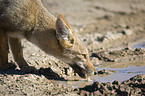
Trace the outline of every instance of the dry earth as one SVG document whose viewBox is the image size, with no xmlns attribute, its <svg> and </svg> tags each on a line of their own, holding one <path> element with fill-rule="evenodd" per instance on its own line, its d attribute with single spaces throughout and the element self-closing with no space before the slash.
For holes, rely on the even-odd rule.
<svg viewBox="0 0 145 96">
<path fill-rule="evenodd" d="M 131 46 L 140 42 L 145 42 L 145 5 L 145 0 L 42 0 L 45 6 L 49 11 L 57 17 L 57 13 L 62 13 L 67 18 L 68 22 L 72 25 L 73 29 L 77 32 L 82 40 L 86 45 L 90 52 L 91 62 L 98 67 L 103 65 L 101 64 L 106 64 L 103 66 L 111 66 L 107 63 L 116 62 L 126 62 L 131 61 L 133 62 L 137 60 L 142 61 L 140 60 L 145 60 L 145 49 L 135 49 Z M 4 71 L 6 72 L 0 70 L 0 95 L 3 96 L 13 95 L 18 96 L 18 95 L 25 96 L 23 95 L 34 96 L 38 96 L 59 95 L 59 96 L 63 95 L 68 96 L 68 95 L 75 96 L 79 95 L 84 96 L 99 96 L 97 95 L 104 96 L 110 96 L 110 95 L 114 96 L 118 95 L 119 96 L 141 96 L 145 95 L 145 75 L 138 75 L 127 80 L 123 82 L 115 81 L 111 83 L 103 83 L 95 82 L 82 88 L 74 88 L 71 84 L 81 79 L 69 66 L 53 57 L 46 54 L 34 45 L 30 43 L 23 39 L 24 56 L 30 66 L 35 66 L 39 70 L 39 74 L 35 74 L 31 73 L 27 74 L 21 71 L 20 71 L 18 67 L 14 70 Z M 9 62 L 14 63 L 17 65 L 14 61 L 11 52 L 9 54 Z M 108 73 L 108 71 L 99 71 L 97 75 Z M 135 64 L 140 65 L 144 66 L 145 62 Z M 130 66 L 123 63 L 122 67 L 123 66 Z M 68 82 L 70 86 L 66 86 Z"/>
</svg>

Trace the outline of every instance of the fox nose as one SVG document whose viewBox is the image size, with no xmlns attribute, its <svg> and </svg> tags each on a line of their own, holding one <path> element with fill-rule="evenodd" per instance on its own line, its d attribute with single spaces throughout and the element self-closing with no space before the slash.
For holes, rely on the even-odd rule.
<svg viewBox="0 0 145 96">
<path fill-rule="evenodd" d="M 87 72 L 87 76 L 95 75 L 95 71 L 96 72 L 94 65 L 93 67 L 92 64 L 89 64 L 89 65 L 85 67 Z"/>
<path fill-rule="evenodd" d="M 90 69 L 88 69 L 86 70 L 87 76 L 90 76 L 95 75 L 95 71 Z"/>
</svg>

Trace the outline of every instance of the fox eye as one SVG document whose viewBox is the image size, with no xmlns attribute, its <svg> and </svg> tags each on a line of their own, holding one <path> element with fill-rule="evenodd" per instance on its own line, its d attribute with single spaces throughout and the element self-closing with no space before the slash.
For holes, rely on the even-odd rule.
<svg viewBox="0 0 145 96">
<path fill-rule="evenodd" d="M 82 55 L 86 60 L 86 54 L 82 54 Z"/>
</svg>

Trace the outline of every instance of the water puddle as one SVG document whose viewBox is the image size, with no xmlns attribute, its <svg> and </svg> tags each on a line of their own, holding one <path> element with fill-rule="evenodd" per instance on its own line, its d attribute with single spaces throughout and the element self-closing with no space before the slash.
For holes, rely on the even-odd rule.
<svg viewBox="0 0 145 96">
<path fill-rule="evenodd" d="M 137 66 L 130 66 L 126 68 L 106 68 L 106 70 L 113 70 L 118 72 L 112 74 L 108 76 L 93 76 L 92 79 L 96 81 L 98 81 L 102 83 L 109 82 L 114 82 L 112 81 L 117 80 L 121 82 L 126 80 L 136 75 L 143 74 L 145 74 L 145 66 L 141 67 Z"/>
<path fill-rule="evenodd" d="M 133 48 L 145 48 L 145 42 L 143 42 L 133 45 Z"/>
<path fill-rule="evenodd" d="M 66 82 L 62 82 L 65 83 L 66 86 L 73 86 L 74 88 L 83 87 L 87 85 L 91 84 L 96 81 L 98 81 L 102 83 L 109 82 L 114 82 L 112 81 L 117 80 L 121 82 L 127 80 L 132 77 L 136 75 L 143 74 L 145 74 L 145 60 L 138 60 L 134 61 L 124 62 L 110 63 L 102 64 L 96 67 L 96 70 L 100 71 L 105 69 L 106 70 L 110 70 L 107 72 L 112 72 L 108 74 L 109 73 L 105 74 L 92 76 L 91 79 L 93 81 L 88 82 L 84 79 L 78 80 L 80 81 L 75 81 L 71 82 L 71 81 Z"/>
</svg>

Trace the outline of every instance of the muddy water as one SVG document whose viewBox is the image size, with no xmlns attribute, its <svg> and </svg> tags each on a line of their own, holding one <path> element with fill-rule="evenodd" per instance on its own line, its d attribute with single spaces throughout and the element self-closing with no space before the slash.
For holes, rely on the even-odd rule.
<svg viewBox="0 0 145 96">
<path fill-rule="evenodd" d="M 145 42 L 143 42 L 133 45 L 133 48 L 145 48 Z"/>
<path fill-rule="evenodd" d="M 143 74 L 145 74 L 145 66 L 141 67 L 137 66 L 128 66 L 130 67 L 122 68 L 106 68 L 107 70 L 111 70 L 118 71 L 116 73 L 112 73 L 112 75 L 106 76 L 95 76 L 91 78 L 94 79 L 97 81 L 101 82 L 102 83 L 111 82 L 111 83 L 115 80 L 117 80 L 121 82 L 126 80 L 136 75 Z"/>
<path fill-rule="evenodd" d="M 115 80 L 117 80 L 121 82 L 126 80 L 136 75 L 143 74 L 145 74 L 145 60 L 135 60 L 137 61 L 122 62 L 114 63 L 110 63 L 102 64 L 96 67 L 96 69 L 98 72 L 102 72 L 100 71 L 105 70 L 105 72 L 103 71 L 104 73 L 90 77 L 92 81 L 88 82 L 84 79 L 82 79 L 78 81 L 73 81 L 61 82 L 64 83 L 65 86 L 73 86 L 74 88 L 83 87 L 87 85 L 91 84 L 96 81 L 98 81 L 102 83 L 108 82 L 112 83 Z"/>
<path fill-rule="evenodd" d="M 121 82 L 130 78 L 136 75 L 141 74 L 145 74 L 145 60 L 137 60 L 135 61 L 124 62 L 112 63 L 102 64 L 102 67 L 101 65 L 99 69 L 98 67 L 96 68 L 99 72 L 99 70 L 105 70 L 103 69 L 108 70 L 109 70 L 111 71 L 107 73 L 107 74 L 95 76 L 92 77 L 93 80 L 101 82 L 111 82 L 115 80 L 117 80 Z"/>
</svg>

